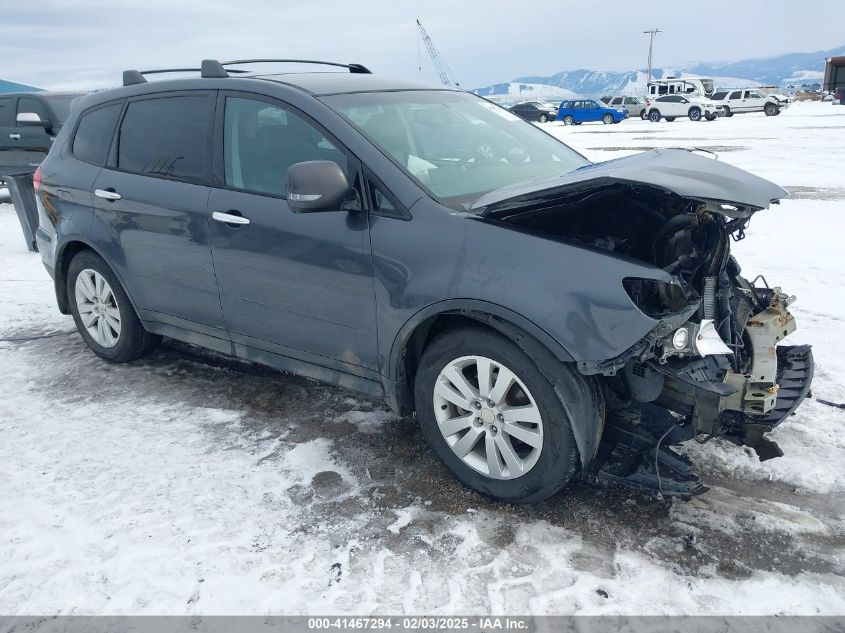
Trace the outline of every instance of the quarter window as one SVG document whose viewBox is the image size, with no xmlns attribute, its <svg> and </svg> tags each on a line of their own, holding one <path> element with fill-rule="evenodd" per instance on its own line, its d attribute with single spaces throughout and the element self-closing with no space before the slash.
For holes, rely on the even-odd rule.
<svg viewBox="0 0 845 633">
<path fill-rule="evenodd" d="M 204 158 L 209 124 L 210 98 L 206 94 L 149 99 L 130 103 L 121 125 L 118 149 L 118 169 L 130 172 L 201 183 L 204 179 Z"/>
<path fill-rule="evenodd" d="M 346 172 L 346 156 L 321 132 L 311 124 L 292 112 L 267 102 L 249 99 L 230 97 L 226 99 L 224 130 L 224 153 L 225 181 L 227 187 L 263 194 L 286 196 L 287 169 L 295 163 L 314 160 L 333 160 Z"/>
<path fill-rule="evenodd" d="M 72 152 L 77 158 L 86 162 L 101 166 L 105 164 L 111 144 L 114 129 L 122 107 L 122 103 L 113 103 L 113 104 L 90 111 L 82 115 L 73 141 Z"/>
</svg>

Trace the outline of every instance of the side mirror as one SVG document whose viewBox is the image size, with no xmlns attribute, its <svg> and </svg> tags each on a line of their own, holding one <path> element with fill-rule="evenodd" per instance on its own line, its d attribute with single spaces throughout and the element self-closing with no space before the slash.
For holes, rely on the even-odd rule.
<svg viewBox="0 0 845 633">
<path fill-rule="evenodd" d="M 42 120 L 38 114 L 33 112 L 21 112 L 17 114 L 16 121 L 19 126 L 38 126 L 46 128 L 50 127 L 50 122 Z"/>
<path fill-rule="evenodd" d="M 351 188 L 344 173 L 334 161 L 319 160 L 302 162 L 289 166 L 287 173 L 287 197 L 288 205 L 292 211 L 299 213 L 334 211 L 342 210 L 342 204 L 349 194 Z"/>
</svg>

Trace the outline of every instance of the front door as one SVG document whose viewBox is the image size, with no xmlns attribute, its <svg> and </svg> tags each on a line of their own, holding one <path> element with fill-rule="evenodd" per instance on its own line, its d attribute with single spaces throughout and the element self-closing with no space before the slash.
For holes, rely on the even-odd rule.
<svg viewBox="0 0 845 633">
<path fill-rule="evenodd" d="M 181 327 L 224 341 L 228 339 L 224 324 L 208 235 L 209 220 L 207 206 L 211 173 L 211 134 L 216 91 L 193 91 L 136 98 L 127 103 L 110 162 L 95 179 L 93 196 L 95 219 L 92 227 L 97 243 L 109 245 L 107 255 L 121 274 L 144 319 Z M 217 347 L 225 352 L 231 349 L 227 342 Z"/>
<path fill-rule="evenodd" d="M 311 160 L 333 160 L 341 166 L 353 183 L 357 169 L 352 158 L 311 119 L 280 102 L 252 95 L 232 93 L 219 97 L 214 161 L 221 181 L 212 189 L 208 210 L 217 216 L 211 223 L 212 250 L 226 324 L 240 355 L 256 358 L 256 349 L 370 378 L 376 377 L 378 368 L 373 278 L 367 216 L 363 211 L 348 210 L 301 214 L 292 212 L 286 202 L 287 168 L 296 163 Z M 232 223 L 232 216 L 242 219 Z"/>
<path fill-rule="evenodd" d="M 762 112 L 765 106 L 766 100 L 760 93 L 755 90 L 745 90 L 743 93 L 743 104 L 744 110 L 751 112 Z"/>
<path fill-rule="evenodd" d="M 19 167 L 18 171 L 34 171 L 46 156 L 51 147 L 58 123 L 41 100 L 34 97 L 22 96 L 18 98 L 16 113 L 35 113 L 45 122 L 45 126 L 33 125 L 16 125 L 15 135 L 17 148 L 13 153 L 14 161 Z"/>
</svg>

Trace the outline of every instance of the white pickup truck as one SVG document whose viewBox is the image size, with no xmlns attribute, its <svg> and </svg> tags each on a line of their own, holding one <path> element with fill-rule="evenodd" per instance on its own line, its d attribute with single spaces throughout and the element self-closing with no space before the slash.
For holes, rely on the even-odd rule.
<svg viewBox="0 0 845 633">
<path fill-rule="evenodd" d="M 712 95 L 711 100 L 723 106 L 724 116 L 729 117 L 736 113 L 763 112 L 768 116 L 775 116 L 790 105 L 788 98 L 780 98 L 776 95 L 767 95 L 755 89 L 740 89 L 738 90 L 719 90 Z"/>
</svg>

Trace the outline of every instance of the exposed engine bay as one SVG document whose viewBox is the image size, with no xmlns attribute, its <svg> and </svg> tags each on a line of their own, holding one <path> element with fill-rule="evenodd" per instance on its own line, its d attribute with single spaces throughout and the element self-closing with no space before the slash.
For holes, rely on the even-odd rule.
<svg viewBox="0 0 845 633">
<path fill-rule="evenodd" d="M 706 490 L 685 458 L 665 446 L 692 439 L 703 442 L 717 436 L 755 448 L 761 460 L 783 455 L 776 443 L 763 436 L 790 414 L 808 394 L 814 369 L 810 346 L 777 346 L 797 326 L 788 309 L 796 297 L 768 284 L 761 275 L 749 281 L 730 251 L 731 242 L 744 239 L 749 220 L 761 207 L 683 196 L 652 184 L 601 179 L 558 191 L 532 204 L 504 206 L 488 214 L 490 218 L 532 232 L 651 264 L 670 274 L 671 282 L 634 278 L 623 279 L 624 289 L 640 311 L 657 321 L 653 331 L 618 358 L 578 363 L 579 370 L 601 382 L 607 404 L 607 423 L 597 461 L 598 477 L 658 490 L 662 493 L 685 496 Z"/>
</svg>

